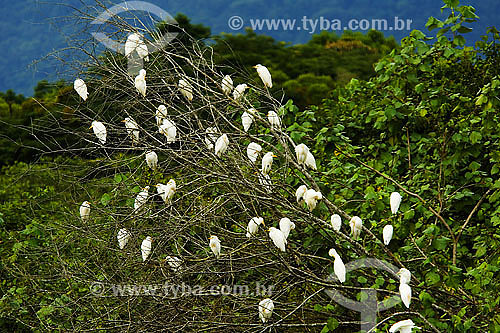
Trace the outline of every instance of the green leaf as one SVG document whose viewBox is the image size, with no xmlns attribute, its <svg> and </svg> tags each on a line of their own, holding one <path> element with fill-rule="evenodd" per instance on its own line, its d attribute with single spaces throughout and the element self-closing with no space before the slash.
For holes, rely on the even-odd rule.
<svg viewBox="0 0 500 333">
<path fill-rule="evenodd" d="M 450 240 L 450 238 L 445 237 L 441 237 L 433 240 L 432 244 L 435 249 L 438 250 L 444 250 L 447 246 Z"/>
<path fill-rule="evenodd" d="M 111 200 L 112 198 L 110 194 L 106 193 L 104 194 L 103 194 L 100 201 L 103 206 L 107 206 Z"/>
<path fill-rule="evenodd" d="M 336 318 L 330 317 L 327 322 L 327 326 L 330 331 L 332 331 L 336 329 L 339 325 L 339 323 Z"/>
</svg>

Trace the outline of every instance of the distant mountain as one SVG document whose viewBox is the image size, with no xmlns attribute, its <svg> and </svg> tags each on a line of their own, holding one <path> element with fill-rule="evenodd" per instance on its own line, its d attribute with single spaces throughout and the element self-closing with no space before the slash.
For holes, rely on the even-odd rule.
<svg viewBox="0 0 500 333">
<path fill-rule="evenodd" d="M 426 31 L 425 26 L 428 17 L 433 16 L 440 17 L 441 1 L 435 0 L 412 1 L 408 0 L 388 0 L 375 2 L 371 0 L 275 0 L 237 0 L 233 1 L 211 0 L 172 0 L 166 1 L 152 0 L 148 2 L 155 4 L 168 12 L 173 16 L 180 12 L 191 18 L 193 23 L 201 23 L 210 27 L 215 35 L 221 32 L 234 33 L 243 32 L 245 27 L 255 26 L 258 33 L 270 35 L 276 39 L 293 43 L 302 43 L 310 39 L 314 22 L 318 22 L 315 33 L 319 32 L 322 17 L 323 29 L 335 22 L 341 22 L 344 28 L 351 19 L 363 20 L 386 19 L 388 23 L 387 35 L 394 35 L 398 41 L 408 34 L 407 30 L 394 30 L 394 18 L 412 21 L 411 28 Z M 0 22 L 0 49 L 3 55 L 0 59 L 0 69 L 3 74 L 0 78 L 0 92 L 11 88 L 18 92 L 31 96 L 36 82 L 42 79 L 55 80 L 62 77 L 71 70 L 70 66 L 57 61 L 53 56 L 45 57 L 55 51 L 68 47 L 66 40 L 79 37 L 74 35 L 86 20 L 78 21 L 70 16 L 77 10 L 94 4 L 90 1 L 67 0 L 63 5 L 58 0 L 48 0 L 54 3 L 35 0 L 20 0 L 16 1 L 0 0 L 2 4 L 2 12 Z M 500 2 L 494 0 L 466 1 L 466 3 L 475 7 L 480 18 L 479 22 L 472 26 L 473 32 L 467 35 L 469 40 L 477 40 L 485 32 L 487 27 L 499 25 L 497 17 L 500 12 Z M 296 19 L 288 22 L 255 21 L 262 19 Z M 232 30 L 228 24 L 229 18 L 236 28 L 243 22 L 242 29 Z M 77 54 L 76 50 L 68 50 L 60 55 L 66 56 Z M 120 1 L 105 3 L 110 7 Z M 283 28 L 283 23 L 288 25 L 288 31 Z"/>
</svg>

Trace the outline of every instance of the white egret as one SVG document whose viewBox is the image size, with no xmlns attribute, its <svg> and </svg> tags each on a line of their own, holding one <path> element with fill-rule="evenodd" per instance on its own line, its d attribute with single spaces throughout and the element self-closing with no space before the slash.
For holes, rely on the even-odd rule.
<svg viewBox="0 0 500 333">
<path fill-rule="evenodd" d="M 220 257 L 221 249 L 221 244 L 219 238 L 216 236 L 213 235 L 209 237 L 210 242 L 209 245 L 216 258 L 218 258 Z"/>
<path fill-rule="evenodd" d="M 307 156 L 308 152 L 309 154 L 309 149 L 305 144 L 301 143 L 295 147 L 295 151 L 297 159 L 299 165 L 301 164 L 305 164 Z"/>
<path fill-rule="evenodd" d="M 127 229 L 123 228 L 120 228 L 117 235 L 118 245 L 119 243 L 119 248 L 122 249 L 125 247 L 129 240 L 131 235 L 130 234 Z"/>
<path fill-rule="evenodd" d="M 225 75 L 223 79 L 222 80 L 222 90 L 225 95 L 229 95 L 230 93 L 233 89 L 233 81 L 230 75 Z"/>
<path fill-rule="evenodd" d="M 332 228 L 336 231 L 340 231 L 342 222 L 341 217 L 337 214 L 333 214 L 331 217 L 331 222 Z"/>
<path fill-rule="evenodd" d="M 402 197 L 401 196 L 398 192 L 392 192 L 390 196 L 390 205 L 392 214 L 397 214 L 397 213 L 399 209 Z"/>
<path fill-rule="evenodd" d="M 304 195 L 304 200 L 306 203 L 310 211 L 312 211 L 316 208 L 317 204 L 317 201 L 322 199 L 322 193 L 313 189 L 308 189 Z"/>
<path fill-rule="evenodd" d="M 102 122 L 98 121 L 93 121 L 90 127 L 93 131 L 95 135 L 98 139 L 100 142 L 100 143 L 104 145 L 106 143 L 107 131 L 105 126 Z"/>
<path fill-rule="evenodd" d="M 258 230 L 258 226 L 262 224 L 263 225 L 265 226 L 264 221 L 265 220 L 261 217 L 253 217 L 249 222 L 247 226 L 247 230 L 246 237 L 250 238 L 252 234 L 253 235 L 256 234 Z"/>
<path fill-rule="evenodd" d="M 350 225 L 352 238 L 354 239 L 358 238 L 361 232 L 363 223 L 361 219 L 357 216 L 353 216 L 350 221 L 349 224 Z"/>
<path fill-rule="evenodd" d="M 74 82 L 74 89 L 78 94 L 84 101 L 88 98 L 88 92 L 87 87 L 85 83 L 82 79 L 77 78 Z"/>
<path fill-rule="evenodd" d="M 404 268 L 402 268 L 396 273 L 400 278 L 400 283 L 403 284 L 409 284 L 409 283 L 411 279 L 411 273 L 408 269 Z"/>
<path fill-rule="evenodd" d="M 165 260 L 170 267 L 171 267 L 174 272 L 177 272 L 180 268 L 182 264 L 182 259 L 179 258 L 175 256 L 167 256 L 166 255 Z"/>
<path fill-rule="evenodd" d="M 259 302 L 258 311 L 259 309 L 259 317 L 262 321 L 264 323 L 272 317 L 272 314 L 274 309 L 274 305 L 273 301 L 269 298 L 267 298 Z"/>
<path fill-rule="evenodd" d="M 128 57 L 135 51 L 136 51 L 139 57 L 147 62 L 149 59 L 148 53 L 149 54 L 147 46 L 143 40 L 143 38 L 140 34 L 136 33 L 131 33 L 127 38 L 125 45 L 125 56 Z"/>
<path fill-rule="evenodd" d="M 138 212 L 144 205 L 147 201 L 149 196 L 149 186 L 147 186 L 138 193 L 135 199 L 134 204 L 134 212 Z"/>
<path fill-rule="evenodd" d="M 91 206 L 90 208 L 91 203 L 88 201 L 84 201 L 81 205 L 79 209 L 80 216 L 82 221 L 85 222 L 87 222 L 90 216 Z"/>
<path fill-rule="evenodd" d="M 249 87 L 245 84 L 241 84 L 237 85 L 233 92 L 233 96 L 234 100 L 239 101 L 243 98 L 245 91 Z"/>
<path fill-rule="evenodd" d="M 268 112 L 267 117 L 272 129 L 280 128 L 281 124 L 280 118 L 276 112 L 271 110 L 271 111 Z"/>
<path fill-rule="evenodd" d="M 142 241 L 141 246 L 141 253 L 143 261 L 146 261 L 150 254 L 151 253 L 152 245 L 153 240 L 151 236 L 148 236 Z"/>
<path fill-rule="evenodd" d="M 335 274 L 341 283 L 344 283 L 346 279 L 346 269 L 344 264 L 342 260 L 334 248 L 333 250 L 333 248 L 329 250 L 329 255 L 334 258 L 334 270 Z"/>
<path fill-rule="evenodd" d="M 390 327 L 389 332 L 392 333 L 400 332 L 401 333 L 411 333 L 413 328 L 420 328 L 415 325 L 415 323 L 410 319 L 406 319 L 408 320 L 404 320 L 397 322 Z"/>
<path fill-rule="evenodd" d="M 178 83 L 178 86 L 179 90 L 184 97 L 190 101 L 194 100 L 193 99 L 193 88 L 191 84 L 186 80 L 182 79 L 180 79 Z"/>
<path fill-rule="evenodd" d="M 210 150 L 214 148 L 214 143 L 215 143 L 217 139 L 217 134 L 216 136 L 217 130 L 217 128 L 215 127 L 208 127 L 205 131 L 206 135 L 205 136 L 205 144 L 206 144 L 208 149 Z"/>
<path fill-rule="evenodd" d="M 295 229 L 295 225 L 290 219 L 285 217 L 286 218 L 282 218 L 279 223 L 280 230 L 281 230 L 286 240 L 288 238 L 290 231 Z"/>
<path fill-rule="evenodd" d="M 158 162 L 158 158 L 157 154 L 153 151 L 146 153 L 145 158 L 147 164 L 150 169 L 155 170 L 157 167 Z"/>
<path fill-rule="evenodd" d="M 220 157 L 225 153 L 227 149 L 229 144 L 229 140 L 227 135 L 226 134 L 222 134 L 217 140 L 215 144 L 215 152 L 216 156 Z"/>
<path fill-rule="evenodd" d="M 243 127 L 245 132 L 249 132 L 248 131 L 252 124 L 254 120 L 254 116 L 253 115 L 250 111 L 250 108 L 248 111 L 244 111 L 244 112 L 241 117 Z"/>
<path fill-rule="evenodd" d="M 146 70 L 142 69 L 138 72 L 140 73 L 135 77 L 134 83 L 136 88 L 139 93 L 145 97 L 146 95 L 146 86 L 147 88 L 146 81 Z"/>
<path fill-rule="evenodd" d="M 162 134 L 166 136 L 168 144 L 169 143 L 174 142 L 176 141 L 177 129 L 174 122 L 168 119 L 163 119 L 162 125 L 160 126 L 159 131 Z"/>
<path fill-rule="evenodd" d="M 393 226 L 391 225 L 386 225 L 383 229 L 383 240 L 385 245 L 388 246 L 392 238 L 393 234 Z"/>
<path fill-rule="evenodd" d="M 306 158 L 305 165 L 308 167 L 313 170 L 317 170 L 316 161 L 312 153 L 309 151 Z"/>
<path fill-rule="evenodd" d="M 304 201 L 304 197 L 307 190 L 307 186 L 306 185 L 302 185 L 298 187 L 296 191 L 296 197 L 297 203 L 301 203 L 301 201 Z"/>
<path fill-rule="evenodd" d="M 269 193 L 273 192 L 272 191 L 272 181 L 269 175 L 268 174 L 264 174 L 261 172 L 259 172 L 258 181 L 259 179 L 259 184 Z"/>
<path fill-rule="evenodd" d="M 157 188 L 157 192 L 165 203 L 169 203 L 172 199 L 176 191 L 176 183 L 174 179 L 170 179 L 168 183 L 166 185 L 159 183 L 154 186 Z"/>
<path fill-rule="evenodd" d="M 163 120 L 167 118 L 167 109 L 165 105 L 159 105 L 157 109 L 155 115 L 157 126 L 160 127 L 163 122 Z"/>
<path fill-rule="evenodd" d="M 404 283 L 401 283 L 399 287 L 399 288 L 401 299 L 406 307 L 409 308 L 411 301 L 411 297 L 412 293 L 411 288 L 408 284 Z"/>
<path fill-rule="evenodd" d="M 279 248 L 282 252 L 285 252 L 285 247 L 287 243 L 286 237 L 284 235 L 282 231 L 274 227 L 272 227 L 268 229 L 269 233 L 269 236 L 273 242 L 275 246 Z"/>
<path fill-rule="evenodd" d="M 270 171 L 272 166 L 273 160 L 274 157 L 278 157 L 272 152 L 269 152 L 265 154 L 262 159 L 262 167 L 261 172 L 264 174 L 269 174 Z"/>
<path fill-rule="evenodd" d="M 262 147 L 258 144 L 254 142 L 252 142 L 248 145 L 247 150 L 247 156 L 253 164 L 254 163 L 255 163 L 258 157 L 258 156 L 262 150 Z"/>
<path fill-rule="evenodd" d="M 136 144 L 139 140 L 139 136 L 140 134 L 138 125 L 135 120 L 131 117 L 127 117 L 121 122 L 124 122 L 127 132 L 127 134 L 131 136 L 132 138 L 132 142 Z"/>
<path fill-rule="evenodd" d="M 270 73 L 268 69 L 264 66 L 260 64 L 255 65 L 257 66 L 253 66 L 257 71 L 258 74 L 264 84 L 265 87 L 272 88 L 272 78 Z"/>
</svg>

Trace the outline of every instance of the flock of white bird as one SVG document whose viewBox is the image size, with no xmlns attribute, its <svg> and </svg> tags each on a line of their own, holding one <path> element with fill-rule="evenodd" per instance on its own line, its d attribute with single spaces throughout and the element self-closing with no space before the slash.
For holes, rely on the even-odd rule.
<svg viewBox="0 0 500 333">
<path fill-rule="evenodd" d="M 279 228 L 271 227 L 267 229 L 270 238 L 275 246 L 282 252 L 286 252 L 287 239 L 291 231 L 295 229 L 295 224 L 287 218 L 282 218 L 279 223 Z M 160 105 L 155 114 L 159 132 L 167 137 L 167 143 L 176 141 L 177 130 L 175 124 L 167 115 L 167 109 L 164 105 Z M 216 156 L 221 157 L 228 149 L 229 139 L 226 133 L 218 137 L 216 127 L 208 127 L 205 132 L 205 142 L 209 150 L 213 149 Z M 306 185 L 301 185 L 296 191 L 296 199 L 298 204 L 305 205 L 311 213 L 323 197 L 321 192 L 312 189 L 308 189 Z M 143 60 L 148 61 L 148 50 L 141 36 L 134 33 L 128 37 L 125 47 L 125 53 L 127 57 L 136 52 Z M 301 143 L 295 147 L 297 163 L 313 170 L 317 170 L 316 161 L 310 150 L 305 144 Z M 400 296 L 405 306 L 409 308 L 411 300 L 411 289 L 409 285 L 411 274 L 406 268 L 402 268 L 397 274 L 400 278 Z M 233 88 L 233 80 L 227 75 L 222 78 L 221 88 L 224 94 L 230 95 L 232 91 L 233 99 L 237 102 L 241 100 L 248 86 L 244 84 L 240 84 Z M 259 181 L 264 187 L 271 184 L 269 174 L 272 168 L 273 160 L 277 156 L 272 152 L 267 152 L 262 158 Z M 166 185 L 159 183 L 155 185 L 158 194 L 166 204 L 170 203 L 176 191 L 176 181 L 171 178 Z M 338 252 L 333 248 L 327 253 L 334 258 L 334 273 L 342 284 L 346 281 L 346 271 L 345 266 Z M 274 303 L 269 297 L 259 302 L 258 308 L 259 316 L 263 323 L 271 318 L 274 308 Z M 132 138 L 132 142 L 138 142 L 140 131 L 137 123 L 132 117 L 128 117 L 123 120 L 127 132 Z M 140 212 L 149 199 L 149 186 L 145 186 L 137 195 L 134 202 L 134 213 Z M 248 223 L 245 236 L 249 238 L 257 234 L 260 225 L 265 226 L 263 217 L 252 217 Z M 100 144 L 105 145 L 107 133 L 105 125 L 99 121 L 93 121 L 91 127 Z M 179 92 L 189 101 L 194 100 L 193 87 L 186 78 L 179 80 L 178 85 Z M 270 72 L 265 66 L 259 64 L 254 67 L 266 88 L 272 88 L 272 80 Z M 396 323 L 390 328 L 390 332 L 409 333 L 416 325 L 408 319 Z M 255 108 L 251 108 L 244 112 L 241 118 L 244 131 L 248 131 L 258 113 Z M 135 87 L 142 96 L 146 97 L 146 71 L 142 68 L 134 81 Z M 357 239 L 362 231 L 363 221 L 357 216 L 353 216 L 349 222 L 352 238 Z M 263 148 L 258 144 L 252 141 L 247 148 L 247 157 L 252 163 L 256 162 Z M 148 236 L 141 242 L 141 254 L 145 262 L 151 253 L 153 240 L 152 236 Z M 221 252 L 221 242 L 217 236 L 211 235 L 209 239 L 209 247 L 216 258 L 220 258 Z M 74 81 L 74 89 L 84 101 L 88 98 L 88 91 L 85 82 L 79 78 Z M 132 235 L 127 229 L 123 228 L 118 231 L 117 237 L 119 248 L 123 250 Z M 281 128 L 281 121 L 277 113 L 269 110 L 267 117 L 270 127 L 275 130 Z M 393 192 L 390 197 L 390 205 L 392 214 L 397 214 L 401 201 L 401 195 L 397 192 Z M 90 201 L 84 201 L 80 207 L 80 215 L 83 222 L 88 221 L 90 217 L 91 205 Z M 152 151 L 145 154 L 146 164 L 154 171 L 158 165 L 158 155 Z M 383 229 L 383 243 L 388 246 L 393 236 L 393 225 L 386 225 Z M 178 271 L 182 264 L 182 259 L 174 256 L 169 256 L 165 260 L 174 271 Z M 337 232 L 341 230 L 342 220 L 338 214 L 333 214 L 331 218 L 331 226 Z"/>
</svg>

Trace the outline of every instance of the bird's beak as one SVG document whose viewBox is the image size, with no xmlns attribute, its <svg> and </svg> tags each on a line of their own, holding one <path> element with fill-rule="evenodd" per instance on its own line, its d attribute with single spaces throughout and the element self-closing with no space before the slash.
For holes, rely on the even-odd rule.
<svg viewBox="0 0 500 333">
<path fill-rule="evenodd" d="M 126 122 L 125 118 L 124 120 L 120 121 L 124 123 L 125 122 Z"/>
<path fill-rule="evenodd" d="M 256 65 L 251 67 L 254 68 L 256 69 L 258 67 Z"/>
<path fill-rule="evenodd" d="M 88 128 L 91 129 L 92 129 L 93 125 L 92 125 Z"/>
<path fill-rule="evenodd" d="M 158 187 L 160 186 L 158 185 L 152 185 L 157 188 Z"/>
<path fill-rule="evenodd" d="M 275 158 L 279 156 L 273 154 L 272 156 Z"/>
<path fill-rule="evenodd" d="M 268 233 L 270 230 L 270 228 L 267 228 Z"/>
<path fill-rule="evenodd" d="M 262 224 L 265 228 L 266 227 L 265 222 L 262 222 Z"/>
</svg>

